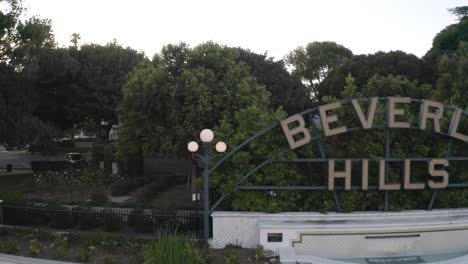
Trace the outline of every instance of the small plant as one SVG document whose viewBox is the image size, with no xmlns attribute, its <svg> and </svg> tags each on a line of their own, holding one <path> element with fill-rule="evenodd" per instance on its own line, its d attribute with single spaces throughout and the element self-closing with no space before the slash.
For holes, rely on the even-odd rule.
<svg viewBox="0 0 468 264">
<path fill-rule="evenodd" d="M 31 239 L 30 242 L 28 249 L 30 255 L 35 256 L 40 256 L 42 253 L 42 246 L 40 242 L 36 239 Z"/>
<path fill-rule="evenodd" d="M 119 244 L 116 240 L 106 240 L 108 241 L 104 241 L 100 242 L 100 247 L 105 250 L 111 252 L 112 252 L 116 251 Z"/>
<path fill-rule="evenodd" d="M 91 245 L 87 244 L 88 245 L 84 245 L 79 249 L 78 254 L 77 256 L 79 260 L 83 262 L 87 262 L 91 256 L 95 253 L 96 249 L 97 248 Z"/>
<path fill-rule="evenodd" d="M 239 262 L 238 258 L 231 250 L 227 250 L 224 255 L 224 264 L 238 264 Z"/>
<path fill-rule="evenodd" d="M 255 251 L 255 262 L 256 264 L 260 261 L 265 258 L 265 251 L 263 246 L 262 245 L 258 245 Z"/>
<path fill-rule="evenodd" d="M 55 249 L 56 255 L 59 257 L 64 257 L 66 256 L 69 244 L 68 237 L 64 236 L 58 235 L 53 242 L 50 247 Z"/>
<path fill-rule="evenodd" d="M 207 243 L 200 245 L 193 241 L 187 241 L 185 244 L 185 253 L 193 259 L 194 263 L 199 264 L 211 263 L 211 258 L 212 260 L 213 255 L 212 251 L 207 244 Z"/>
<path fill-rule="evenodd" d="M 174 234 L 166 233 L 162 234 L 159 240 L 154 241 L 144 247 L 143 254 L 143 264 L 163 263 L 178 264 L 199 264 L 194 260 L 193 256 L 189 255 L 186 249 L 186 241 Z"/>
<path fill-rule="evenodd" d="M 10 241 L 3 241 L 1 242 L 0 243 L 0 253 L 9 254 L 15 254 L 19 252 L 20 251 L 20 247 L 19 246 L 16 242 Z"/>
</svg>

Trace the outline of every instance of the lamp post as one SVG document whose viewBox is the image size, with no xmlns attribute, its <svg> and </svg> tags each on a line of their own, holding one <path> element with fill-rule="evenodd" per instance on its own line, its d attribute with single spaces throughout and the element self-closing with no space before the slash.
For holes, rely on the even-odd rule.
<svg viewBox="0 0 468 264">
<path fill-rule="evenodd" d="M 203 129 L 200 134 L 200 140 L 202 141 L 203 151 L 202 155 L 194 153 L 198 151 L 199 147 L 198 143 L 194 141 L 189 142 L 187 146 L 188 150 L 192 153 L 193 156 L 199 158 L 203 163 L 204 169 L 203 173 L 204 181 L 204 190 L 203 194 L 204 200 L 204 239 L 207 240 L 209 239 L 209 232 L 210 228 L 209 223 L 209 212 L 210 208 L 209 199 L 209 165 L 213 158 L 217 157 L 221 154 L 211 154 L 209 150 L 210 147 L 214 138 L 214 134 L 212 130 L 208 129 Z M 227 145 L 223 142 L 218 142 L 215 147 L 215 148 L 218 153 L 222 153 L 226 151 Z"/>
</svg>

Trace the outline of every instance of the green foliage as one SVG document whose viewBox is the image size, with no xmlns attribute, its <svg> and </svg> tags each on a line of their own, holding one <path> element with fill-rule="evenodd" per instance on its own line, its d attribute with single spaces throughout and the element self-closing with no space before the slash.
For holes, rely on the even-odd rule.
<svg viewBox="0 0 468 264">
<path fill-rule="evenodd" d="M 423 83 L 432 83 L 434 79 L 433 73 L 431 67 L 421 59 L 412 54 L 408 54 L 401 51 L 393 51 L 389 52 L 378 52 L 374 54 L 366 55 L 356 55 L 351 58 L 338 67 L 331 71 L 318 87 L 321 101 L 324 96 L 330 96 L 338 98 L 343 98 L 341 93 L 346 84 L 345 79 L 350 74 L 354 79 L 357 91 L 362 92 L 361 90 L 372 77 L 376 75 L 385 76 L 391 75 L 396 76 L 402 76 L 411 81 L 415 82 L 419 85 Z"/>
<path fill-rule="evenodd" d="M 41 243 L 40 241 L 36 239 L 32 239 L 29 244 L 28 249 L 29 254 L 33 256 L 40 256 L 42 253 L 43 248 Z"/>
<path fill-rule="evenodd" d="M 466 98 L 468 98 L 468 91 L 467 87 L 468 81 L 467 73 L 468 71 L 468 40 L 465 42 L 461 42 L 457 50 L 452 54 L 443 55 L 438 62 L 439 77 L 436 84 L 435 97 L 436 100 L 455 106 L 462 108 L 466 108 Z"/>
<path fill-rule="evenodd" d="M 50 247 L 55 249 L 56 255 L 59 257 L 65 257 L 67 254 L 68 249 L 69 245 L 69 240 L 67 236 L 63 235 L 57 235 L 55 238 L 54 242 L 52 243 Z"/>
<path fill-rule="evenodd" d="M 20 250 L 21 249 L 19 245 L 16 242 L 12 241 L 0 241 L 0 253 L 7 254 L 17 254 Z"/>
<path fill-rule="evenodd" d="M 255 263 L 260 263 L 258 262 L 265 258 L 265 250 L 263 246 L 262 245 L 258 245 L 255 251 L 255 257 L 254 255 L 255 261 Z"/>
<path fill-rule="evenodd" d="M 167 46 L 151 62 L 140 66 L 132 73 L 123 89 L 124 96 L 119 109 L 119 153 L 124 156 L 138 155 L 142 152 L 147 155 L 152 155 L 158 153 L 180 153 L 185 150 L 187 142 L 193 139 L 202 128 L 218 126 L 222 119 L 233 118 L 233 113 L 240 109 L 255 105 L 264 106 L 268 104 L 269 94 L 250 74 L 249 68 L 243 64 L 238 63 L 238 53 L 232 49 L 209 42 L 191 49 L 184 44 Z"/>
<path fill-rule="evenodd" d="M 164 234 L 156 241 L 154 241 L 145 246 L 143 250 L 143 264 L 163 263 L 172 264 L 201 264 L 207 262 L 199 262 L 204 260 L 204 258 L 195 258 L 193 257 L 199 254 L 193 255 L 195 249 L 192 244 L 187 243 L 186 241 L 179 237 L 173 234 Z"/>
<path fill-rule="evenodd" d="M 238 264 L 239 262 L 238 257 L 230 250 L 226 250 L 224 254 L 224 264 Z"/>
<path fill-rule="evenodd" d="M 198 242 L 189 240 L 190 241 L 186 241 L 185 246 L 185 250 L 186 254 L 192 258 L 193 258 L 195 264 L 202 264 L 211 263 L 213 256 L 213 252 L 206 241 L 202 241 Z"/>
<path fill-rule="evenodd" d="M 265 85 L 265 89 L 271 94 L 270 103 L 271 108 L 274 109 L 281 107 L 290 114 L 301 112 L 308 103 L 309 94 L 307 89 L 302 83 L 300 78 L 289 73 L 285 66 L 285 62 L 282 60 L 276 61 L 266 55 L 257 54 L 241 48 L 237 48 L 239 55 L 239 60 L 248 65 L 251 69 L 252 74 L 260 84 Z"/>
<path fill-rule="evenodd" d="M 80 261 L 87 262 L 90 258 L 91 256 L 95 254 L 97 249 L 96 248 L 95 246 L 87 244 L 84 244 L 79 250 L 77 256 Z"/>
<path fill-rule="evenodd" d="M 287 57 L 287 61 L 289 65 L 293 67 L 293 74 L 300 77 L 306 84 L 310 95 L 316 104 L 323 95 L 319 91 L 318 87 L 322 81 L 326 78 L 331 71 L 339 66 L 352 57 L 352 52 L 343 46 L 333 42 L 326 41 L 324 42 L 314 42 L 308 43 L 306 47 L 299 47 L 292 52 Z"/>
</svg>

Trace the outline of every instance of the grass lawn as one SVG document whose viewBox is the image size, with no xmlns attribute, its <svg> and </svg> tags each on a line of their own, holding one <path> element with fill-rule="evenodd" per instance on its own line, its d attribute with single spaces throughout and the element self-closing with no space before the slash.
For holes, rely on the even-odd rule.
<svg viewBox="0 0 468 264">
<path fill-rule="evenodd" d="M 19 192 L 30 192 L 35 190 L 35 185 L 34 178 L 32 173 L 25 173 L 23 174 L 1 175 L 0 176 L 0 192 L 12 191 Z"/>
</svg>

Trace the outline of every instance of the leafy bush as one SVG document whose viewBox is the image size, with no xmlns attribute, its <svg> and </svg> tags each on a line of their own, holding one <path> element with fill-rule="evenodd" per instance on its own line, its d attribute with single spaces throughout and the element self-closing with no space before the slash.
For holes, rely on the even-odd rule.
<svg viewBox="0 0 468 264">
<path fill-rule="evenodd" d="M 37 239 L 33 239 L 29 241 L 31 242 L 30 243 L 28 249 L 29 254 L 33 256 L 40 256 L 42 253 L 42 245 Z"/>
<path fill-rule="evenodd" d="M 239 262 L 238 258 L 231 250 L 227 250 L 224 255 L 224 263 L 227 264 L 238 264 Z"/>
<path fill-rule="evenodd" d="M 191 250 L 187 250 L 188 245 L 186 241 L 177 236 L 173 234 L 163 234 L 159 240 L 152 242 L 143 248 L 143 264 L 163 263 L 168 264 L 201 264 L 198 260 L 193 257 L 193 253 Z"/>
<path fill-rule="evenodd" d="M 69 245 L 68 237 L 67 236 L 57 235 L 55 238 L 54 242 L 52 243 L 50 247 L 55 249 L 56 255 L 59 257 L 64 257 L 66 256 Z"/>
<path fill-rule="evenodd" d="M 1 241 L 0 244 L 0 253 L 9 254 L 16 254 L 20 251 L 20 247 L 16 242 L 10 241 Z"/>
<path fill-rule="evenodd" d="M 92 245 L 86 244 L 84 244 L 79 250 L 77 256 L 79 260 L 83 262 L 87 262 L 92 255 L 96 252 L 96 247 Z"/>
</svg>

